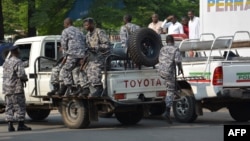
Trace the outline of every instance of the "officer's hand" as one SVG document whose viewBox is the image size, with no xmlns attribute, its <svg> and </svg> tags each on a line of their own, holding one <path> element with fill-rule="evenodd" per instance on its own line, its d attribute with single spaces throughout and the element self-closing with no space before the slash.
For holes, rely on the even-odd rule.
<svg viewBox="0 0 250 141">
<path fill-rule="evenodd" d="M 28 81 L 22 81 L 23 87 L 26 87 L 26 82 Z"/>
</svg>

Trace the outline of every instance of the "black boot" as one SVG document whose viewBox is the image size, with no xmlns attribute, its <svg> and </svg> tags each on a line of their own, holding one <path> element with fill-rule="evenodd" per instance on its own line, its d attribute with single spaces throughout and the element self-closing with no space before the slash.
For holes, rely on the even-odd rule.
<svg viewBox="0 0 250 141">
<path fill-rule="evenodd" d="M 9 121 L 8 124 L 8 131 L 10 132 L 15 131 L 15 129 L 13 125 L 13 122 Z"/>
<path fill-rule="evenodd" d="M 91 95 L 90 97 L 100 97 L 103 91 L 103 86 L 101 85 L 97 85 L 93 87 L 95 88 L 95 90 Z"/>
<path fill-rule="evenodd" d="M 56 94 L 56 93 L 59 89 L 59 84 L 53 84 L 53 90 L 47 93 L 48 96 L 51 96 Z"/>
<path fill-rule="evenodd" d="M 170 107 L 166 107 L 166 109 L 162 116 L 164 117 L 169 124 L 172 124 L 172 121 L 170 115 Z"/>
<path fill-rule="evenodd" d="M 78 97 L 84 97 L 88 96 L 89 92 L 90 94 L 90 90 L 87 86 L 86 88 L 81 88 L 81 91 Z"/>
<path fill-rule="evenodd" d="M 18 124 L 18 129 L 16 130 L 21 131 L 28 131 L 32 130 L 32 129 L 24 124 L 24 121 L 19 121 Z"/>
<path fill-rule="evenodd" d="M 63 84 L 62 84 L 60 88 L 56 94 L 60 96 L 63 96 L 65 93 L 67 89 L 67 86 Z"/>
</svg>

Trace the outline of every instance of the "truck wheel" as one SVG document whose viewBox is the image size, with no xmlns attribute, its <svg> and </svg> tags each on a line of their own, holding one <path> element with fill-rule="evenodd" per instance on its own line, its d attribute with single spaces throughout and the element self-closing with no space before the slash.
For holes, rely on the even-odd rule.
<svg viewBox="0 0 250 141">
<path fill-rule="evenodd" d="M 191 92 L 190 90 L 183 89 L 182 91 L 184 94 L 184 96 L 181 96 L 181 99 L 173 102 L 173 111 L 175 118 L 178 122 L 189 123 L 194 122 L 192 121 L 196 120 L 197 116 L 195 109 L 195 99 L 194 97 L 189 95 Z"/>
<path fill-rule="evenodd" d="M 143 107 L 141 106 L 136 107 L 136 110 L 132 111 L 127 111 L 123 112 L 121 111 L 122 112 L 118 111 L 120 112 L 115 112 L 115 115 L 117 119 L 121 124 L 126 125 L 133 125 L 138 123 L 143 117 Z"/>
<path fill-rule="evenodd" d="M 49 109 L 26 109 L 27 115 L 33 120 L 42 120 L 46 119 L 49 115 L 51 110 Z"/>
<path fill-rule="evenodd" d="M 77 100 L 73 99 L 68 101 L 63 101 L 62 106 L 62 118 L 64 123 L 68 128 L 75 129 L 85 128 L 89 126 L 90 123 L 87 105 L 87 103 L 81 100 Z"/>
<path fill-rule="evenodd" d="M 128 40 L 128 53 L 133 62 L 139 65 L 149 66 L 153 66 L 158 63 L 158 58 L 160 50 L 162 46 L 161 40 L 159 35 L 153 30 L 149 28 L 140 28 L 131 34 Z"/>
<path fill-rule="evenodd" d="M 250 103 L 236 103 L 238 104 L 233 104 L 228 107 L 229 111 L 230 114 L 233 119 L 239 122 L 246 122 L 250 120 Z"/>
<path fill-rule="evenodd" d="M 151 115 L 155 116 L 160 115 L 162 115 L 164 112 L 166 108 L 165 103 L 160 103 L 162 104 L 155 104 L 151 105 L 149 110 L 150 114 Z"/>
</svg>

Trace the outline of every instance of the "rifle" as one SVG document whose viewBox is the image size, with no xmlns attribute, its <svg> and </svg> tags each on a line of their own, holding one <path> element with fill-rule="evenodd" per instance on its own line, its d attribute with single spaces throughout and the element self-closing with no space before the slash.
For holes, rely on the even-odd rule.
<svg viewBox="0 0 250 141">
<path fill-rule="evenodd" d="M 85 55 L 80 61 L 81 67 L 80 65 L 80 70 L 82 70 L 86 69 L 87 66 L 89 62 L 88 57 L 89 59 L 89 54 Z"/>
</svg>

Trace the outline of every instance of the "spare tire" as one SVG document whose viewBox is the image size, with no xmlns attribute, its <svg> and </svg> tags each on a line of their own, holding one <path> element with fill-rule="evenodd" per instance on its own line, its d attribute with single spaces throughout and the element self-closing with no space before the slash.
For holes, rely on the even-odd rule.
<svg viewBox="0 0 250 141">
<path fill-rule="evenodd" d="M 158 58 L 160 50 L 162 46 L 161 39 L 159 35 L 153 30 L 149 28 L 140 28 L 135 31 L 129 36 L 128 43 L 128 54 L 132 61 L 138 65 L 151 66 L 153 66 L 158 63 Z"/>
</svg>

